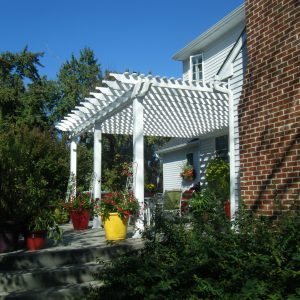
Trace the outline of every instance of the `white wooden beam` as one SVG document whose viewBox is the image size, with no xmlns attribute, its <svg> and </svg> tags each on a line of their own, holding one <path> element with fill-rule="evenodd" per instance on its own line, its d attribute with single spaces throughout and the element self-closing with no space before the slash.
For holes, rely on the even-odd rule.
<svg viewBox="0 0 300 300">
<path fill-rule="evenodd" d="M 75 188 L 74 193 L 76 196 L 76 185 L 77 167 L 77 144 L 75 139 L 72 139 L 70 145 L 70 174 L 71 178 L 73 177 L 75 181 Z"/>
<path fill-rule="evenodd" d="M 142 99 L 134 98 L 133 103 L 133 167 L 133 178 L 134 182 L 133 187 L 135 196 L 138 200 L 140 205 L 140 213 L 137 219 L 136 224 L 137 231 L 135 233 L 133 237 L 138 239 L 141 235 L 141 233 L 144 229 L 144 137 L 143 139 L 144 131 L 143 133 L 144 116 L 143 118 L 144 111 Z"/>
</svg>

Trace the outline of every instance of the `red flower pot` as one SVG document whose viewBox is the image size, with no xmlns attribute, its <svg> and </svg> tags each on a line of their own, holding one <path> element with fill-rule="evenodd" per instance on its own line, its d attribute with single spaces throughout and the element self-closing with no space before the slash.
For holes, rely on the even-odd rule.
<svg viewBox="0 0 300 300">
<path fill-rule="evenodd" d="M 225 215 L 229 220 L 231 217 L 230 206 L 230 202 L 228 199 L 224 204 Z"/>
<path fill-rule="evenodd" d="M 75 230 L 84 230 L 88 228 L 88 225 L 90 217 L 90 211 L 88 210 L 80 210 L 82 211 L 71 210 L 70 213 L 70 215 L 74 229 Z"/>
<path fill-rule="evenodd" d="M 36 232 L 29 232 L 27 236 L 26 237 L 26 246 L 28 250 L 39 250 L 43 248 L 46 240 L 47 232 L 45 231 L 38 231 Z"/>
</svg>

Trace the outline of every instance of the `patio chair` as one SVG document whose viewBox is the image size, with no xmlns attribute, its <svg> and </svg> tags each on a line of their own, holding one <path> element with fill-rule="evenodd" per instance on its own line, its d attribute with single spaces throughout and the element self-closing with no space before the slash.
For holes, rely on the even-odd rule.
<svg viewBox="0 0 300 300">
<path fill-rule="evenodd" d="M 163 199 L 162 208 L 164 214 L 170 216 L 180 216 L 181 214 L 181 197 L 182 191 L 180 190 L 172 190 L 168 191 L 165 191 L 163 195 Z"/>
</svg>

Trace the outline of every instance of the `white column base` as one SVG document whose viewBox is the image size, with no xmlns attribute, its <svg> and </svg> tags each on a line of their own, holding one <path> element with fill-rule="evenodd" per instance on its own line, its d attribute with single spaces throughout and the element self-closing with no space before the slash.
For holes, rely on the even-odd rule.
<svg viewBox="0 0 300 300">
<path fill-rule="evenodd" d="M 101 228 L 101 218 L 98 216 L 94 216 L 92 229 L 96 229 Z"/>
</svg>

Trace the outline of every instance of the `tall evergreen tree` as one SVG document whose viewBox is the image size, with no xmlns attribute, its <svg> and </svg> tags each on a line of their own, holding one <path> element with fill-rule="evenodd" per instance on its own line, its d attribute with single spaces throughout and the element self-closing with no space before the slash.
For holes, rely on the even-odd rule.
<svg viewBox="0 0 300 300">
<path fill-rule="evenodd" d="M 102 77 L 101 72 L 100 64 L 98 64 L 93 52 L 90 48 L 85 48 L 80 51 L 80 55 L 78 59 L 72 53 L 71 59 L 62 65 L 61 69 L 59 70 L 58 79 L 61 91 L 61 98 L 58 103 L 56 109 L 55 114 L 57 119 L 59 119 L 68 113 L 72 109 L 88 96 L 91 91 L 98 85 L 101 84 Z"/>
<path fill-rule="evenodd" d="M 4 52 L 0 54 L 0 120 L 12 118 L 14 119 L 18 118 L 24 106 L 22 99 L 23 94 L 26 92 L 26 82 L 38 83 L 40 79 L 38 68 L 42 66 L 40 59 L 44 54 L 40 52 L 38 53 L 29 52 L 27 46 L 19 53 Z"/>
</svg>

